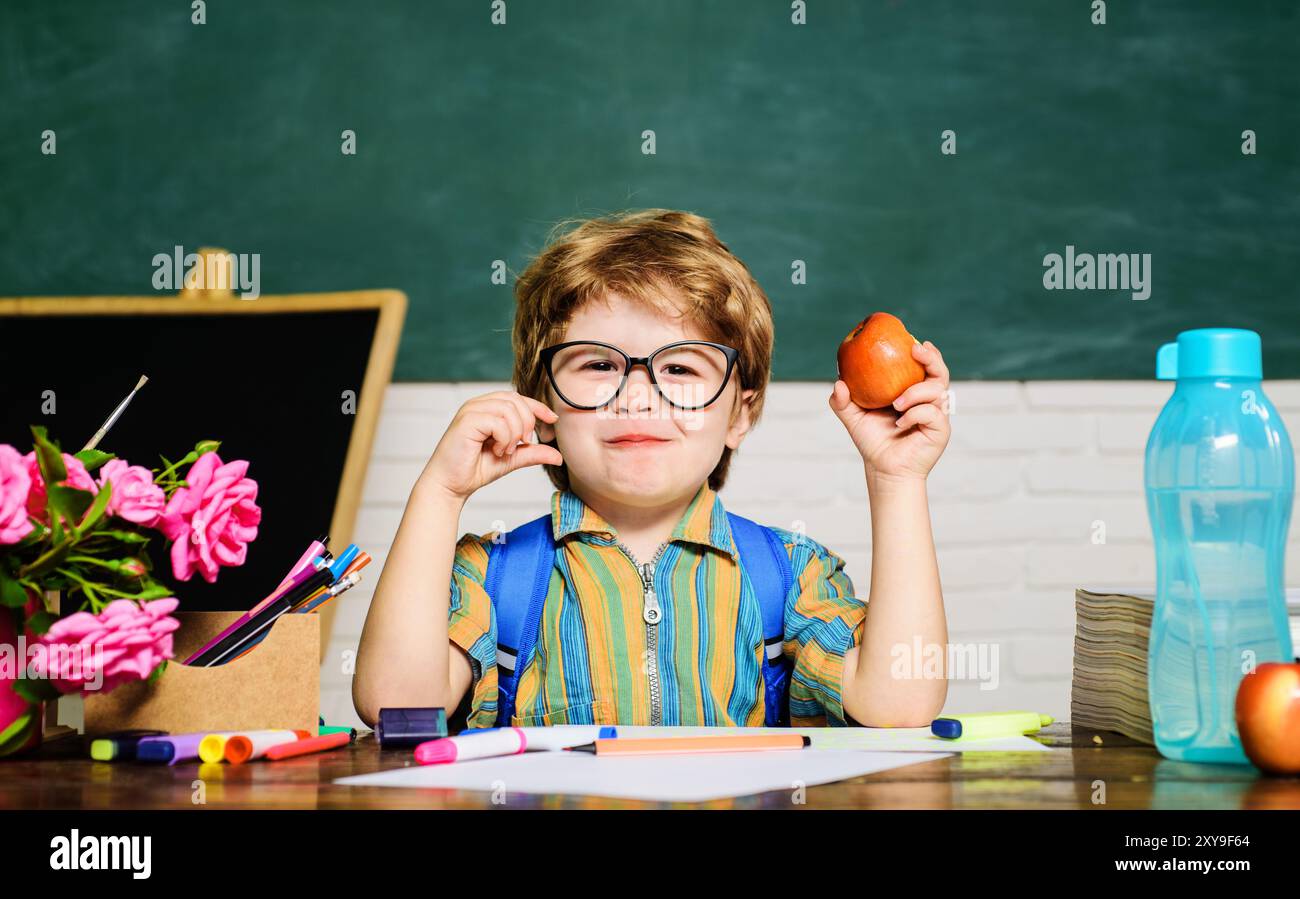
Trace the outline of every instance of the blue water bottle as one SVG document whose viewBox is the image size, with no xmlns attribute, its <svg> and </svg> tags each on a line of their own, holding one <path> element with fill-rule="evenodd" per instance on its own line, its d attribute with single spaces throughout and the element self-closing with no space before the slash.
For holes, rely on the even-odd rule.
<svg viewBox="0 0 1300 899">
<path fill-rule="evenodd" d="M 1294 460 L 1290 440 L 1278 413 L 1263 392 L 1260 336 L 1247 329 L 1208 328 L 1181 332 L 1176 343 L 1163 345 L 1157 354 L 1157 379 L 1176 379 L 1175 390 L 1152 428 L 1145 454 L 1145 494 L 1156 547 L 1157 591 L 1149 642 L 1148 689 L 1156 748 L 1167 758 L 1200 762 L 1247 763 L 1235 723 L 1235 695 L 1242 676 L 1263 661 L 1293 661 L 1285 600 L 1284 561 L 1294 485 Z"/>
</svg>

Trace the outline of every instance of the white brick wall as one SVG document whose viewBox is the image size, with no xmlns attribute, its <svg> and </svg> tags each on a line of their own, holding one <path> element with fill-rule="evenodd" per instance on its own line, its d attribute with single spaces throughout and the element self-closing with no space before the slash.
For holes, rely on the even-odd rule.
<svg viewBox="0 0 1300 899">
<path fill-rule="evenodd" d="M 988 643 L 998 655 L 997 689 L 985 690 L 975 680 L 951 682 L 947 712 L 1028 709 L 1068 718 L 1075 586 L 1154 581 L 1154 560 L 1142 486 L 1142 453 L 1150 427 L 1172 388 L 1167 382 L 1066 382 L 962 382 L 954 385 L 953 440 L 930 480 L 931 505 L 952 643 Z M 802 520 L 808 534 L 844 557 L 858 590 L 868 589 L 870 569 L 869 514 L 860 461 L 845 431 L 826 405 L 830 384 L 781 382 L 770 387 L 763 420 L 736 455 L 723 498 L 730 509 L 766 523 L 789 527 Z M 393 385 L 388 389 L 354 540 L 376 558 L 367 580 L 340 601 L 333 638 L 322 674 L 322 713 L 330 724 L 358 723 L 341 661 L 346 650 L 355 650 L 371 595 L 410 488 L 455 411 L 467 398 L 508 385 L 486 383 Z M 458 532 L 511 527 L 546 510 L 552 487 L 540 470 L 520 471 L 487 487 L 469 501 Z M 1267 382 L 1266 391 L 1295 429 L 1300 421 L 1300 382 Z M 1300 582 L 1300 527 L 1292 527 L 1287 563 L 1292 583 Z M 809 487 L 788 476 L 792 468 L 817 474 Z M 1096 522 L 1104 523 L 1105 543 L 1093 543 Z"/>
</svg>

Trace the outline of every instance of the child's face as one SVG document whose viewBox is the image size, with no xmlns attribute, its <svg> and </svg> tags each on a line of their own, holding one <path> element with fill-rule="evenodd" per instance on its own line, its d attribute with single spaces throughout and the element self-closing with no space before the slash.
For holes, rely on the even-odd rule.
<svg viewBox="0 0 1300 899">
<path fill-rule="evenodd" d="M 754 392 L 751 388 L 739 394 L 738 365 L 732 372 L 722 392 L 714 402 L 702 409 L 684 410 L 672 406 L 658 394 L 644 366 L 638 365 L 629 372 L 622 392 L 603 409 L 581 410 L 568 405 L 549 388 L 549 403 L 559 416 L 553 425 L 537 422 L 538 435 L 544 442 L 554 437 L 566 463 L 571 488 L 580 495 L 598 495 L 626 505 L 649 506 L 673 501 L 698 488 L 714 469 L 725 447 L 738 448 L 750 422 L 748 400 Z M 673 341 L 710 339 L 680 317 L 669 317 L 612 293 L 606 300 L 589 302 L 575 313 L 561 342 L 592 339 L 616 346 L 632 357 L 644 357 Z M 613 442 L 617 437 L 635 432 L 661 439 L 637 444 Z"/>
</svg>

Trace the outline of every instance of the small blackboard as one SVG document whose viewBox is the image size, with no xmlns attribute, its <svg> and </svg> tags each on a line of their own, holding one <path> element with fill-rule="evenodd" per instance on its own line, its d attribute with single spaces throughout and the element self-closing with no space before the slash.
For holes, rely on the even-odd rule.
<svg viewBox="0 0 1300 899">
<path fill-rule="evenodd" d="M 132 298 L 0 299 L 0 338 L 5 348 L 6 375 L 0 393 L 0 440 L 25 453 L 31 449 L 30 425 L 44 425 L 65 452 L 77 453 L 143 374 L 150 379 L 97 447 L 137 465 L 160 467 L 160 453 L 175 461 L 204 439 L 219 439 L 221 460 L 248 459 L 248 476 L 257 481 L 262 520 L 243 567 L 223 568 L 212 585 L 196 573 L 188 582 L 175 580 L 161 534 L 149 547 L 159 580 L 174 587 L 185 611 L 246 610 L 275 587 L 314 537 L 329 533 L 333 551 L 341 551 L 350 540 L 384 390 L 389 382 L 406 304 L 406 296 L 394 290 L 236 299 Z M 328 639 L 328 619 L 322 622 L 323 639 Z"/>
</svg>

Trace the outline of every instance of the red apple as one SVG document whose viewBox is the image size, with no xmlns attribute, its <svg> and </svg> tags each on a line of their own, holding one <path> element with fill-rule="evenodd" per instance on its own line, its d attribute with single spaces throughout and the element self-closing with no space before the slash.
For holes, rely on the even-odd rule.
<svg viewBox="0 0 1300 899">
<path fill-rule="evenodd" d="M 866 409 L 877 409 L 889 406 L 909 387 L 925 379 L 925 368 L 913 358 L 911 348 L 917 341 L 896 316 L 883 312 L 875 312 L 858 324 L 843 340 L 838 351 L 839 377 L 846 382 L 853 402 Z"/>
<path fill-rule="evenodd" d="M 1236 723 L 1244 751 L 1251 762 L 1264 772 L 1285 775 L 1300 773 L 1300 663 L 1264 662 L 1243 678 L 1237 690 L 1235 706 Z"/>
</svg>

